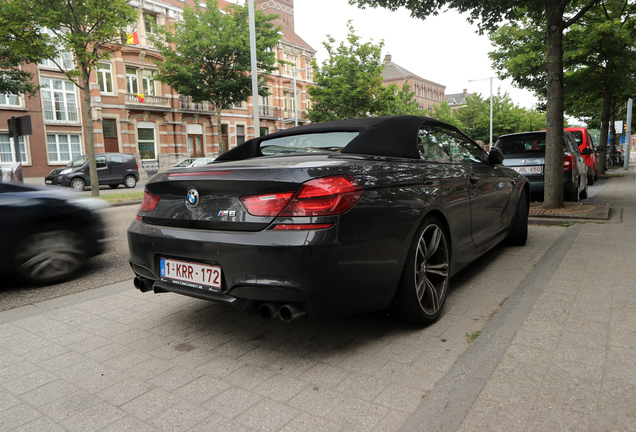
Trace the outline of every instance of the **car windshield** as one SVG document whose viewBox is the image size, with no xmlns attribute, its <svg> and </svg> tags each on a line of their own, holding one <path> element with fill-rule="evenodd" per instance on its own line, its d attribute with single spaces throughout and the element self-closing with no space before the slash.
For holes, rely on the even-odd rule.
<svg viewBox="0 0 636 432">
<path fill-rule="evenodd" d="M 274 155 L 297 153 L 320 152 L 339 152 L 360 133 L 357 132 L 329 132 L 325 133 L 316 133 L 296 135 L 265 140 L 260 143 L 260 149 L 262 154 L 267 156 Z"/>
<path fill-rule="evenodd" d="M 86 156 L 82 156 L 73 160 L 66 165 L 68 167 L 75 167 L 82 166 L 88 159 L 88 157 Z"/>
<path fill-rule="evenodd" d="M 175 167 L 186 167 L 190 165 L 195 159 L 186 159 L 176 164 Z"/>
<path fill-rule="evenodd" d="M 500 148 L 504 155 L 536 152 L 545 153 L 546 141 L 546 133 L 540 133 L 538 134 L 516 135 L 501 137 L 497 142 L 496 147 Z"/>
</svg>

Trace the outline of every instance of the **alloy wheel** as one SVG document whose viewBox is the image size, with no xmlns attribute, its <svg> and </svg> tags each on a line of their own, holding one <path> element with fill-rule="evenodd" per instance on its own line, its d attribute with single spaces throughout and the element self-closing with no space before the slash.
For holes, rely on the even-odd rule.
<svg viewBox="0 0 636 432">
<path fill-rule="evenodd" d="M 445 234 L 442 228 L 435 223 L 431 223 L 423 230 L 418 243 L 415 264 L 415 274 L 416 294 L 420 305 L 423 311 L 428 315 L 433 315 L 437 313 L 443 305 L 447 292 L 449 281 L 449 256 L 447 243 Z"/>
<path fill-rule="evenodd" d="M 19 274 L 32 283 L 41 284 L 48 284 L 63 279 L 72 274 L 81 266 L 85 258 L 85 248 L 84 241 L 77 232 L 61 229 L 35 233 L 29 236 L 23 241 L 16 252 L 16 260 Z"/>
</svg>

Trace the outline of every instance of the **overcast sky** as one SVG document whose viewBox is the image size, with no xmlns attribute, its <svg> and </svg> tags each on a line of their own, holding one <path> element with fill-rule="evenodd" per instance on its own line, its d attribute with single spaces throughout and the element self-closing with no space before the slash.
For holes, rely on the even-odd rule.
<svg viewBox="0 0 636 432">
<path fill-rule="evenodd" d="M 497 77 L 493 70 L 487 53 L 493 49 L 487 37 L 476 34 L 476 26 L 468 24 L 465 17 L 452 10 L 424 20 L 411 18 L 407 10 L 392 12 L 385 9 L 360 9 L 354 6 L 349 6 L 347 0 L 294 0 L 296 33 L 318 51 L 319 65 L 327 56 L 323 44 L 328 34 L 332 35 L 338 44 L 347 37 L 347 20 L 353 19 L 353 26 L 364 43 L 372 39 L 376 43 L 384 40 L 383 56 L 388 53 L 392 55 L 393 62 L 423 78 L 446 86 L 446 94 L 461 93 L 465 88 L 470 92 L 481 93 L 485 99 L 490 96 L 490 77 Z M 507 91 L 518 105 L 531 108 L 536 104 L 536 99 L 529 92 L 514 88 L 511 83 L 494 79 L 493 84 L 494 94 L 500 86 L 503 93 Z"/>
</svg>

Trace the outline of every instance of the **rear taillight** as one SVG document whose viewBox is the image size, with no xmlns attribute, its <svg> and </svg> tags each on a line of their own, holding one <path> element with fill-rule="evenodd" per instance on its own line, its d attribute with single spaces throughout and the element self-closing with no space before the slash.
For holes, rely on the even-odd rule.
<svg viewBox="0 0 636 432">
<path fill-rule="evenodd" d="M 362 194 L 362 186 L 352 178 L 347 176 L 333 176 L 310 180 L 302 185 L 297 193 L 290 192 L 275 194 L 267 194 L 244 197 L 240 199 L 249 213 L 256 216 L 280 216 L 295 217 L 330 216 L 344 213 L 351 209 L 357 202 Z"/>
<path fill-rule="evenodd" d="M 573 170 L 575 162 L 575 156 L 571 154 L 566 154 L 564 158 L 563 167 L 563 171 L 565 172 Z"/>
<path fill-rule="evenodd" d="M 351 209 L 357 202 L 362 194 L 362 187 L 353 178 L 346 176 L 336 176 L 316 179 L 307 182 L 302 185 L 297 195 L 281 214 L 281 216 L 325 216 L 336 215 L 344 213 Z"/>
<path fill-rule="evenodd" d="M 139 171 L 138 164 L 137 162 L 136 165 L 136 170 Z"/>
<path fill-rule="evenodd" d="M 141 205 L 139 211 L 146 212 L 150 212 L 154 210 L 158 203 L 160 199 L 160 197 L 156 195 L 148 193 L 149 192 L 145 191 L 144 194 L 143 200 Z"/>
<path fill-rule="evenodd" d="M 277 216 L 288 203 L 294 194 L 294 192 L 284 192 L 286 193 L 259 195 L 243 197 L 241 199 L 244 206 L 249 213 L 255 216 L 262 216 L 273 217 Z"/>
</svg>

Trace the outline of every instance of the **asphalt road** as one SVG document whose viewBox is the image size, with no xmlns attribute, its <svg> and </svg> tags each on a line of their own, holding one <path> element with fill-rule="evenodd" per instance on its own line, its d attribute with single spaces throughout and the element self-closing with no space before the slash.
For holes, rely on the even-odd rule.
<svg viewBox="0 0 636 432">
<path fill-rule="evenodd" d="M 130 205 L 118 207 L 111 207 L 102 211 L 107 227 L 107 238 L 109 238 L 106 251 L 98 256 L 90 258 L 77 276 L 66 282 L 43 287 L 26 286 L 14 280 L 4 280 L 0 289 L 0 311 L 6 310 L 91 289 L 130 279 L 135 277 L 127 261 L 129 256 L 126 233 L 127 229 L 137 212 L 139 205 Z"/>
</svg>

